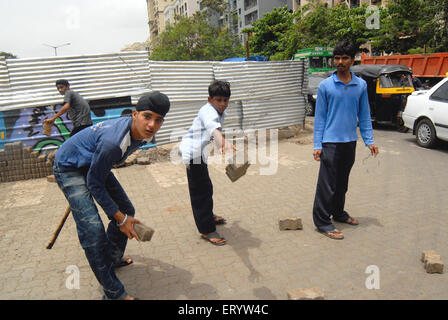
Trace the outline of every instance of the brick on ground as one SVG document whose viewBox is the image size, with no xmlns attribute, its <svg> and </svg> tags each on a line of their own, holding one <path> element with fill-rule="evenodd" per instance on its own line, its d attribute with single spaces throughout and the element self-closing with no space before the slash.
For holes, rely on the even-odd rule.
<svg viewBox="0 0 448 320">
<path fill-rule="evenodd" d="M 324 300 L 325 298 L 323 291 L 320 288 L 314 287 L 310 288 L 300 288 L 288 290 L 287 294 L 288 298 L 288 300 Z"/>
<path fill-rule="evenodd" d="M 296 217 L 290 217 L 286 218 L 283 218 L 279 219 L 279 228 L 281 231 L 288 230 L 298 230 L 303 229 L 303 226 L 302 221 L 300 218 Z"/>
</svg>

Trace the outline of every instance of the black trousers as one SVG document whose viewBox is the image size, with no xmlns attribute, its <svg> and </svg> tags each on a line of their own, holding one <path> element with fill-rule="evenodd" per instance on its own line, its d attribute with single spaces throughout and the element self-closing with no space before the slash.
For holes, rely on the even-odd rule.
<svg viewBox="0 0 448 320">
<path fill-rule="evenodd" d="M 207 165 L 201 158 L 200 162 L 196 160 L 191 160 L 189 165 L 187 168 L 187 174 L 190 198 L 195 222 L 199 232 L 202 234 L 207 234 L 216 231 L 216 227 L 213 216 L 213 186 L 209 174 Z"/>
<path fill-rule="evenodd" d="M 313 219 L 316 226 L 320 231 L 334 231 L 334 226 L 330 219 L 332 215 L 335 221 L 346 221 L 349 217 L 348 213 L 344 211 L 345 201 L 345 195 L 348 189 L 348 185 L 350 172 L 355 160 L 356 145 L 356 141 L 345 143 L 323 143 L 320 163 L 320 167 L 313 209 Z"/>
</svg>

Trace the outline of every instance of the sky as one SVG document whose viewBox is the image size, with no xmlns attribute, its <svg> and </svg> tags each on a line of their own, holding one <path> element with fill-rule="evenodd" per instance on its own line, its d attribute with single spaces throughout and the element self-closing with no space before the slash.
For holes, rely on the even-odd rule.
<svg viewBox="0 0 448 320">
<path fill-rule="evenodd" d="M 59 46 L 70 42 L 70 44 L 57 48 L 57 56 L 118 52 L 129 44 L 146 41 L 149 35 L 146 1 L 142 0 L 0 0 L 0 51 L 9 52 L 21 58 L 55 56 L 54 48 L 44 45 Z"/>
</svg>

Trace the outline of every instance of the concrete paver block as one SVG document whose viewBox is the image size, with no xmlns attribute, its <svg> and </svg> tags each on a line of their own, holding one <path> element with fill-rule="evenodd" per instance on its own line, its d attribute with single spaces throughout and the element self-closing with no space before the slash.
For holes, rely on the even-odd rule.
<svg viewBox="0 0 448 320">
<path fill-rule="evenodd" d="M 229 164 L 226 167 L 226 174 L 233 183 L 241 177 L 245 175 L 250 164 L 247 162 L 241 165 Z"/>
<path fill-rule="evenodd" d="M 424 265 L 427 273 L 438 273 L 442 274 L 444 269 L 444 265 L 442 261 L 438 258 L 433 256 L 429 256 Z"/>
<path fill-rule="evenodd" d="M 134 229 L 136 232 L 141 241 L 150 241 L 154 233 L 154 230 L 151 228 L 141 223 L 139 224 L 134 224 Z"/>
<path fill-rule="evenodd" d="M 423 251 L 421 260 L 424 264 L 426 262 L 429 257 L 435 257 L 439 259 L 440 259 L 440 256 L 436 251 L 432 250 L 427 250 Z"/>
<path fill-rule="evenodd" d="M 42 132 L 44 135 L 49 136 L 51 135 L 52 125 L 52 124 L 44 122 L 43 123 L 42 125 L 44 130 Z"/>
<path fill-rule="evenodd" d="M 424 251 L 423 251 L 421 260 L 424 264 L 425 269 L 427 273 L 443 273 L 444 267 L 444 265 L 441 259 L 439 254 L 435 251 L 431 250 L 426 250 Z"/>
<path fill-rule="evenodd" d="M 286 230 L 294 230 L 303 229 L 302 221 L 300 218 L 294 217 L 287 217 L 289 218 L 285 218 L 279 219 L 279 228 L 281 231 Z"/>
<path fill-rule="evenodd" d="M 323 291 L 319 288 L 317 287 L 313 287 L 311 288 L 301 288 L 288 290 L 287 294 L 288 298 L 288 300 L 324 300 L 325 298 Z"/>
<path fill-rule="evenodd" d="M 149 158 L 150 157 L 139 157 L 136 159 L 136 163 L 140 165 L 147 165 L 151 164 L 151 162 Z"/>
</svg>

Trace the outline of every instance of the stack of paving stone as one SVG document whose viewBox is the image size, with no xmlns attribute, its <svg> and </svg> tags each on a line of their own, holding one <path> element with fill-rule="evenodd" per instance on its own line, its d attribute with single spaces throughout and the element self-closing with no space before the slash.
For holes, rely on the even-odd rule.
<svg viewBox="0 0 448 320">
<path fill-rule="evenodd" d="M 32 150 L 32 147 L 22 147 L 22 142 L 6 143 L 4 150 L 0 150 L 0 182 L 8 182 L 22 180 L 41 178 L 52 174 L 52 164 L 54 157 L 54 152 L 47 157 L 45 154 L 39 155 L 39 152 Z"/>
</svg>

